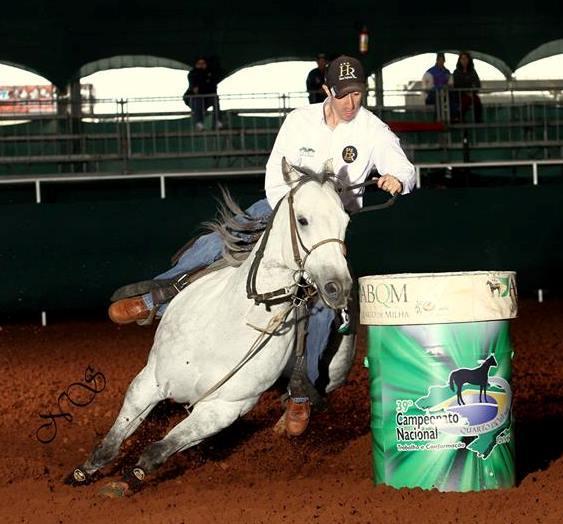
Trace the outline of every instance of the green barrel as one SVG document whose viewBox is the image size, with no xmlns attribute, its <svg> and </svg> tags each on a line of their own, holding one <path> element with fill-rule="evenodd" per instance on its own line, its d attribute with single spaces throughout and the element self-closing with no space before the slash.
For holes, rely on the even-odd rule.
<svg viewBox="0 0 563 524">
<path fill-rule="evenodd" d="M 405 487 L 436 488 L 442 491 L 467 491 L 512 487 L 515 483 L 511 380 L 512 349 L 509 331 L 509 320 L 518 314 L 515 272 L 482 271 L 467 273 L 413 274 L 369 276 L 360 278 L 360 322 L 368 327 L 368 352 L 366 364 L 369 368 L 373 449 L 374 481 L 398 488 Z"/>
</svg>

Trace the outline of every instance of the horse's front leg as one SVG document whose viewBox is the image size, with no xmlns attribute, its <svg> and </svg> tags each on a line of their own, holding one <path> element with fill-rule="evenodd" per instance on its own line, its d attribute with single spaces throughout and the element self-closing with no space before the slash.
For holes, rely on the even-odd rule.
<svg viewBox="0 0 563 524">
<path fill-rule="evenodd" d="M 94 480 L 96 472 L 115 458 L 123 441 L 131 435 L 138 427 L 155 405 L 162 400 L 152 371 L 145 367 L 133 380 L 129 386 L 120 412 L 109 432 L 93 451 L 84 464 L 75 468 L 73 472 L 66 477 L 65 483 L 73 485 L 85 485 Z"/>
<path fill-rule="evenodd" d="M 462 394 L 462 385 L 458 385 L 458 389 L 457 394 L 458 405 L 465 405 L 465 402 L 463 401 Z"/>
<path fill-rule="evenodd" d="M 125 495 L 137 490 L 141 487 L 146 475 L 154 471 L 176 452 L 181 451 L 198 444 L 207 438 L 214 435 L 231 424 L 238 418 L 250 410 L 258 402 L 259 397 L 245 400 L 232 402 L 216 399 L 209 401 L 203 401 L 195 406 L 192 412 L 188 417 L 178 424 L 161 440 L 153 443 L 146 448 L 131 471 L 126 471 L 122 482 L 111 483 L 102 490 L 102 494 L 112 497 Z"/>
</svg>

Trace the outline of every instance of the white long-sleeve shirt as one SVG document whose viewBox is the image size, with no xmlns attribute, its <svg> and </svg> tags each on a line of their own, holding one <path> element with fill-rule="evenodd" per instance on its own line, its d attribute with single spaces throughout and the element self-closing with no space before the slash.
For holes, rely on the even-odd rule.
<svg viewBox="0 0 563 524">
<path fill-rule="evenodd" d="M 272 209 L 290 188 L 284 182 L 281 166 L 281 161 L 284 156 L 290 164 L 305 167 L 315 172 L 322 172 L 326 162 L 330 160 L 334 173 L 348 184 L 353 185 L 363 182 L 375 166 L 380 175 L 390 174 L 402 182 L 404 194 L 410 192 L 415 183 L 415 170 L 401 148 L 397 136 L 378 118 L 362 106 L 353 121 L 339 123 L 333 130 L 326 124 L 323 109 L 323 103 L 298 108 L 288 114 L 278 134 L 266 167 L 265 185 L 266 195 Z M 362 188 L 354 191 L 344 192 L 342 197 L 345 208 L 349 211 L 357 210 L 362 207 Z"/>
</svg>

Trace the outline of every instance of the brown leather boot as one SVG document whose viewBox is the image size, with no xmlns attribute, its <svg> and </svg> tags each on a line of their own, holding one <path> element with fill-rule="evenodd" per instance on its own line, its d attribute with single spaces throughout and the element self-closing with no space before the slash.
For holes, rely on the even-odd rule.
<svg viewBox="0 0 563 524">
<path fill-rule="evenodd" d="M 121 324 L 126 324 L 141 320 L 145 320 L 149 317 L 150 311 L 147 307 L 142 297 L 133 297 L 129 298 L 123 299 L 112 303 L 108 310 L 109 317 L 114 323 Z"/>
<path fill-rule="evenodd" d="M 285 416 L 285 421 L 286 431 L 289 436 L 299 436 L 304 433 L 308 426 L 311 411 L 310 402 L 308 399 L 297 402 L 290 397 L 287 404 Z"/>
</svg>

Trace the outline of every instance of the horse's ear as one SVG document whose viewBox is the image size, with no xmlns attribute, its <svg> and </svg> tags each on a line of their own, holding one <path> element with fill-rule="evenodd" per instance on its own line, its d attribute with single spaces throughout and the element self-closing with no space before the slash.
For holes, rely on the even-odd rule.
<svg viewBox="0 0 563 524">
<path fill-rule="evenodd" d="M 322 170 L 323 173 L 332 176 L 336 175 L 335 174 L 333 166 L 333 160 L 334 159 L 330 158 L 324 162 Z"/>
<path fill-rule="evenodd" d="M 288 163 L 285 157 L 282 157 L 282 161 L 281 163 L 283 176 L 285 182 L 289 185 L 295 182 L 299 179 L 299 175 L 295 169 Z"/>
</svg>

